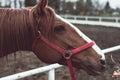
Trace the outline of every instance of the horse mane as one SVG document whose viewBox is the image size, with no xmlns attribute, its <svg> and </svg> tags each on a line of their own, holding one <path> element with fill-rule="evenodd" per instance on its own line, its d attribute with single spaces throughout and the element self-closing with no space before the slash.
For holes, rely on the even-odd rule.
<svg viewBox="0 0 120 80">
<path fill-rule="evenodd" d="M 44 36 L 49 38 L 50 37 L 48 36 L 53 34 L 53 27 L 55 24 L 54 25 L 55 19 L 55 13 L 53 9 L 47 6 L 45 9 L 45 14 L 40 14 L 38 11 L 38 10 L 37 6 L 32 7 L 34 8 L 26 9 L 27 8 L 23 9 L 11 9 L 7 8 L 9 9 L 1 8 L 0 11 L 0 57 L 8 55 L 10 53 L 21 50 L 32 50 L 32 44 L 34 40 L 33 35 L 35 35 L 35 34 L 39 29 L 40 31 Z M 33 25 L 31 28 L 30 18 L 30 14 L 29 16 L 30 12 L 32 15 L 32 21 Z"/>
<path fill-rule="evenodd" d="M 30 45 L 31 41 L 32 40 L 27 40 L 30 39 L 31 36 L 29 28 L 29 19 L 28 14 L 29 16 L 29 11 L 26 9 L 9 9 L 1 8 L 0 11 L 0 57 L 5 56 L 10 53 L 18 50 L 25 50 L 26 48 L 26 50 L 30 47 L 27 47 L 32 45 Z"/>
</svg>

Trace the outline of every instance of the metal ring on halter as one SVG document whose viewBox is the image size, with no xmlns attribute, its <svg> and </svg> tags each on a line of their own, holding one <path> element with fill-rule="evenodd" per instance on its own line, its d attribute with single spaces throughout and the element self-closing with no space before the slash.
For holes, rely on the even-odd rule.
<svg viewBox="0 0 120 80">
<path fill-rule="evenodd" d="M 71 56 L 70 50 L 66 50 L 66 51 L 63 55 L 64 58 L 66 59 L 70 59 L 72 55 Z"/>
</svg>

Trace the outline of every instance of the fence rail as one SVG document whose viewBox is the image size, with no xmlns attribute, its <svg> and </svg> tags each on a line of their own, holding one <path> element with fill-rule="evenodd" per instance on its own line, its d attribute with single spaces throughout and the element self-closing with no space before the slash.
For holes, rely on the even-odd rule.
<svg viewBox="0 0 120 80">
<path fill-rule="evenodd" d="M 74 24 L 78 24 L 82 25 L 80 24 L 85 25 L 94 25 L 100 27 L 98 26 L 111 27 L 120 28 L 120 17 L 102 17 L 88 16 L 75 16 L 65 15 L 61 15 L 61 17 L 65 18 L 65 19 Z M 105 21 L 106 20 L 108 21 Z"/>
<path fill-rule="evenodd" d="M 37 74 L 48 71 L 48 80 L 55 80 L 55 69 L 58 68 L 62 67 L 62 65 L 57 64 L 53 64 L 48 66 L 47 66 L 35 69 L 23 72 L 12 75 L 6 77 L 0 78 L 0 80 L 15 80 L 23 78 Z M 105 54 L 106 53 L 112 52 L 118 50 L 120 50 L 120 45 L 113 47 L 102 50 Z"/>
<path fill-rule="evenodd" d="M 105 22 L 110 22 L 119 23 L 120 21 L 120 17 L 109 17 L 95 16 L 81 16 L 67 15 L 60 15 L 64 18 L 67 19 L 78 20 L 91 21 Z"/>
<path fill-rule="evenodd" d="M 49 80 L 55 80 L 55 69 L 58 68 L 62 67 L 62 65 L 57 64 L 53 64 L 48 66 L 47 66 L 34 69 L 27 71 L 19 73 L 12 75 L 6 77 L 0 78 L 0 80 L 15 80 L 23 78 L 34 75 L 40 73 L 48 71 L 49 74 L 47 75 L 49 76 L 48 79 Z"/>
</svg>

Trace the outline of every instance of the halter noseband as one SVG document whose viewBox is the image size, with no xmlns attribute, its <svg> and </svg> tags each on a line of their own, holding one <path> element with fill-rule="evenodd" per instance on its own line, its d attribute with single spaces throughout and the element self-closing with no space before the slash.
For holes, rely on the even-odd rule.
<svg viewBox="0 0 120 80">
<path fill-rule="evenodd" d="M 81 52 L 91 47 L 96 43 L 93 41 L 89 43 L 87 43 L 84 45 L 77 48 L 71 50 L 67 50 L 63 49 L 55 44 L 51 42 L 43 36 L 40 32 L 40 31 L 37 32 L 38 34 L 34 42 L 33 41 L 32 50 L 34 50 L 36 45 L 37 45 L 37 41 L 40 40 L 41 40 L 49 46 L 55 50 L 59 53 L 63 55 L 62 56 L 66 59 L 68 67 L 69 67 L 69 69 L 72 80 L 76 80 L 76 77 L 75 77 L 72 64 L 71 59 L 72 56 L 79 53 L 80 52 Z M 31 26 L 33 27 L 33 22 L 32 19 L 33 21 L 33 16 L 31 12 L 31 9 L 29 12 L 29 17 Z"/>
</svg>

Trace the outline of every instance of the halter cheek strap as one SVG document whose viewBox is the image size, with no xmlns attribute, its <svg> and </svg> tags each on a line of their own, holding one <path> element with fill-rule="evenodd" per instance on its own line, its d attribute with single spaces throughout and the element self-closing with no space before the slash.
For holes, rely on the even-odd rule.
<svg viewBox="0 0 120 80">
<path fill-rule="evenodd" d="M 39 38 L 41 40 L 49 46 L 61 54 L 62 54 L 65 59 L 66 59 L 68 67 L 69 67 L 70 75 L 71 73 L 72 80 L 76 80 L 76 77 L 75 77 L 72 64 L 71 59 L 72 56 L 79 53 L 80 52 L 81 52 L 93 46 L 95 42 L 93 41 L 89 43 L 87 43 L 84 45 L 79 47 L 72 50 L 65 50 L 55 44 L 51 42 L 42 35 L 41 36 L 40 31 L 38 31 L 38 35 L 39 34 L 37 38 L 34 42 L 32 48 L 34 50 L 38 40 Z"/>
</svg>

